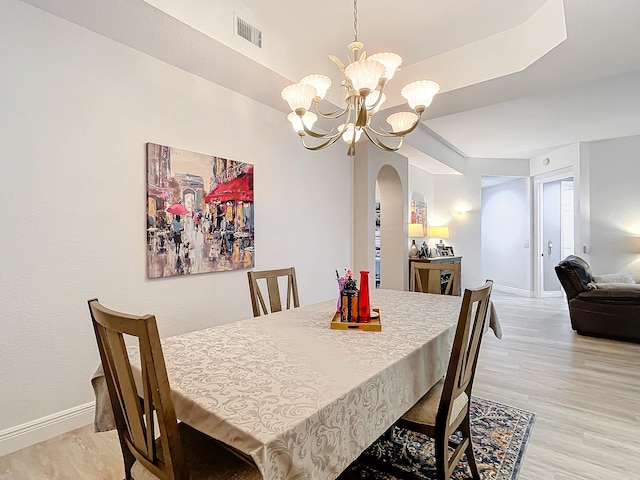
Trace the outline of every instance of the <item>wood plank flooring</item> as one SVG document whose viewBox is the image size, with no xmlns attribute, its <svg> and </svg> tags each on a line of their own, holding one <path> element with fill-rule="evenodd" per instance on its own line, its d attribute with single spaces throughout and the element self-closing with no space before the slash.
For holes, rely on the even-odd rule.
<svg viewBox="0 0 640 480">
<path fill-rule="evenodd" d="M 475 395 L 535 412 L 537 416 L 519 480 L 640 480 L 640 345 L 624 342 L 580 336 L 571 330 L 565 298 L 529 299 L 496 292 L 493 297 L 504 333 L 500 341 L 490 334 L 484 337 L 474 387 Z"/>
<path fill-rule="evenodd" d="M 532 299 L 495 292 L 493 296 L 504 334 L 500 341 L 489 333 L 483 341 L 474 388 L 475 395 L 535 412 L 537 419 L 518 480 L 640 480 L 640 345 L 578 336 L 571 330 L 565 300 L 560 298 Z M 0 458 L 0 480 L 40 480 L 93 479 L 118 480 L 123 478 L 121 454 L 115 432 L 93 434 L 91 425 Z"/>
</svg>

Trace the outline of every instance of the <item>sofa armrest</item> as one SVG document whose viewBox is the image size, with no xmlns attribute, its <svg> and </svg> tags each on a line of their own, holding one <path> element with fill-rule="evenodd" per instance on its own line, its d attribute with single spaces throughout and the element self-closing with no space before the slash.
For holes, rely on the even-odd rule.
<svg viewBox="0 0 640 480">
<path fill-rule="evenodd" d="M 582 292 L 592 290 L 596 288 L 590 268 L 586 261 L 579 257 L 571 255 L 564 259 L 559 264 L 554 267 L 558 278 L 564 289 L 568 300 L 570 300 Z"/>
</svg>

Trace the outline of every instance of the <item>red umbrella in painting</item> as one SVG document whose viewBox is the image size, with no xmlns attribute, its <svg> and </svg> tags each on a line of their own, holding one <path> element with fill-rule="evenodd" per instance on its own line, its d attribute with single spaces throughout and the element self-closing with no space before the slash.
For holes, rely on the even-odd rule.
<svg viewBox="0 0 640 480">
<path fill-rule="evenodd" d="M 188 212 L 187 211 L 183 204 L 178 203 L 174 204 L 167 208 L 166 212 L 176 215 L 184 215 Z"/>
<path fill-rule="evenodd" d="M 253 201 L 254 196 L 253 193 L 252 170 L 249 174 L 243 175 L 232 179 L 227 182 L 219 184 L 206 195 L 205 200 L 208 203 L 213 201 L 224 202 L 231 200 L 234 201 Z"/>
</svg>

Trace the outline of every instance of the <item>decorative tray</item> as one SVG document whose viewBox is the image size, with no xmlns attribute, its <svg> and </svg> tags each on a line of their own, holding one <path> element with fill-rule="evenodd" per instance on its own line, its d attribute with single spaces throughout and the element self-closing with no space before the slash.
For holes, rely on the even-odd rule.
<svg viewBox="0 0 640 480">
<path fill-rule="evenodd" d="M 346 330 L 350 329 L 370 331 L 381 331 L 381 319 L 379 313 L 379 309 L 373 308 L 372 311 L 378 313 L 378 316 L 375 318 L 371 318 L 370 322 L 366 323 L 346 322 L 340 322 L 340 313 L 336 312 L 333 317 L 331 324 L 331 329 L 337 329 Z"/>
</svg>

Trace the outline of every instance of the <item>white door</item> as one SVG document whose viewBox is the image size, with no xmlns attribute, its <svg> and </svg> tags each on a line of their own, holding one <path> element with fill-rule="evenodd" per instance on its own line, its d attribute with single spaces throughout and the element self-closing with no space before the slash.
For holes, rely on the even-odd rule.
<svg viewBox="0 0 640 480">
<path fill-rule="evenodd" d="M 561 206 L 561 181 L 554 181 L 543 184 L 543 206 L 542 251 L 541 253 L 543 261 L 543 293 L 559 292 L 561 287 L 556 275 L 554 267 L 558 264 L 561 259 L 560 244 L 561 246 L 561 225 L 562 221 Z"/>
<path fill-rule="evenodd" d="M 539 283 L 538 290 L 539 296 L 558 296 L 563 293 L 555 272 L 555 266 L 566 256 L 573 254 L 574 236 L 574 201 L 573 180 L 570 176 L 562 179 L 550 179 L 539 183 L 539 206 L 538 227 Z"/>
</svg>

